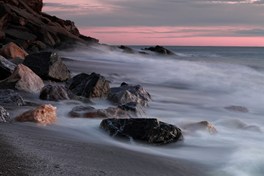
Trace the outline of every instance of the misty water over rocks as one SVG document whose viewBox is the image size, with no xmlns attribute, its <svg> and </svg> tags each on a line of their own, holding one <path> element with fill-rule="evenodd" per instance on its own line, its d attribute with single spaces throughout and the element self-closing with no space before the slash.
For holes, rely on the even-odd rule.
<svg viewBox="0 0 264 176">
<path fill-rule="evenodd" d="M 152 100 L 142 117 L 152 118 L 156 117 L 161 120 L 182 127 L 189 123 L 194 123 L 206 120 L 213 124 L 217 130 L 217 134 L 212 135 L 206 130 L 190 131 L 184 131 L 184 143 L 178 143 L 163 147 L 148 146 L 134 141 L 127 142 L 115 140 L 101 132 L 97 127 L 101 120 L 71 119 L 67 117 L 67 110 L 73 107 L 74 102 L 59 102 L 58 109 L 60 118 L 58 124 L 76 129 L 84 133 L 89 133 L 90 140 L 95 140 L 100 143 L 107 143 L 128 149 L 168 157 L 185 159 L 201 163 L 209 166 L 214 169 L 208 175 L 263 175 L 262 165 L 264 164 L 263 141 L 263 124 L 262 117 L 264 113 L 263 107 L 264 101 L 264 78 L 263 59 L 261 58 L 261 48 L 233 48 L 237 54 L 234 57 L 232 49 L 218 48 L 201 48 L 196 56 L 193 52 L 199 49 L 189 47 L 183 48 L 172 48 L 176 55 L 167 57 L 151 55 L 128 54 L 97 48 L 93 50 L 77 49 L 73 51 L 64 51 L 59 53 L 62 57 L 69 58 L 64 60 L 74 75 L 82 72 L 90 73 L 96 72 L 101 74 L 111 81 L 110 86 L 118 86 L 123 82 L 142 85 L 152 96 Z M 104 100 L 95 100 L 95 108 L 105 108 L 112 104 Z M 250 53 L 254 51 L 260 53 L 251 58 L 244 56 L 246 52 Z M 239 107 L 248 111 L 231 110 L 225 107 Z M 182 53 L 177 54 L 182 49 Z"/>
</svg>

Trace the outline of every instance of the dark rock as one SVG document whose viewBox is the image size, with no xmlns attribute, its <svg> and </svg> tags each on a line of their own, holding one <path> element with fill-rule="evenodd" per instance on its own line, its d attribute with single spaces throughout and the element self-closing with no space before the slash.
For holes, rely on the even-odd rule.
<svg viewBox="0 0 264 176">
<path fill-rule="evenodd" d="M 166 144 L 174 142 L 176 142 L 183 139 L 182 133 L 180 129 L 173 125 L 158 121 L 157 119 L 144 119 L 133 118 L 129 119 L 105 119 L 101 121 L 100 127 L 106 131 L 109 135 L 114 136 L 129 138 L 146 142 L 150 144 Z"/>
<path fill-rule="evenodd" d="M 150 95 L 142 86 L 138 85 L 129 85 L 125 83 L 122 83 L 120 87 L 111 88 L 110 91 L 110 93 L 108 95 L 108 100 L 114 103 L 121 105 L 126 104 L 132 102 L 139 104 L 143 106 L 147 106 L 149 101 L 151 100 L 151 96 Z"/>
<path fill-rule="evenodd" d="M 1 55 L 0 57 L 0 80 L 6 79 L 8 77 L 12 74 L 15 69 L 16 65 L 11 62 L 3 57 Z"/>
<path fill-rule="evenodd" d="M 157 45 L 158 46 L 146 48 L 143 50 L 147 50 L 158 53 L 158 54 L 167 55 L 173 55 L 175 54 L 171 51 L 161 46 Z"/>
<path fill-rule="evenodd" d="M 42 53 L 37 53 L 28 55 L 24 61 L 23 64 L 27 66 L 31 69 L 39 76 L 44 79 L 47 79 L 57 81 L 65 81 L 69 79 L 70 77 L 70 72 L 67 67 L 63 62 L 59 56 L 55 53 L 49 52 L 40 52 Z"/>
<path fill-rule="evenodd" d="M 117 48 L 119 48 L 123 50 L 123 52 L 128 53 L 130 54 L 135 53 L 133 49 L 129 47 L 122 45 Z"/>
<path fill-rule="evenodd" d="M 1 106 L 0 107 L 0 123 L 4 123 L 9 122 L 11 121 L 9 113 Z"/>
<path fill-rule="evenodd" d="M 16 92 L 14 90 L 8 89 L 0 89 L 0 105 L 11 105 L 22 106 L 26 104 L 22 97 Z"/>
<path fill-rule="evenodd" d="M 41 0 L 1 0 L 0 2 L 3 2 L 11 5 L 21 7 L 19 8 L 32 11 L 39 13 L 41 12 L 43 5 L 43 1 Z"/>
<path fill-rule="evenodd" d="M 22 64 L 19 64 L 14 71 L 11 76 L 4 80 L 0 82 L 0 88 L 3 89 L 15 89 L 20 90 L 31 93 L 39 93 L 40 91 L 44 86 L 44 84 L 40 77 L 39 77 L 31 70 L 27 67 Z"/>
<path fill-rule="evenodd" d="M 109 91 L 109 81 L 108 81 L 102 76 L 100 74 L 92 73 L 90 75 L 83 73 L 82 73 L 75 76 L 67 82 L 67 86 L 74 94 L 78 96 L 82 96 L 87 98 L 106 97 Z"/>
<path fill-rule="evenodd" d="M 43 87 L 40 93 L 40 99 L 44 100 L 57 101 L 62 100 L 66 100 L 70 99 L 71 95 L 70 95 L 71 93 L 64 87 L 66 86 L 60 85 L 48 85 L 44 87 Z"/>
<path fill-rule="evenodd" d="M 224 108 L 227 110 L 237 112 L 241 112 L 246 113 L 250 111 L 245 107 L 241 106 L 237 106 L 231 105 L 233 106 L 228 106 Z"/>
</svg>

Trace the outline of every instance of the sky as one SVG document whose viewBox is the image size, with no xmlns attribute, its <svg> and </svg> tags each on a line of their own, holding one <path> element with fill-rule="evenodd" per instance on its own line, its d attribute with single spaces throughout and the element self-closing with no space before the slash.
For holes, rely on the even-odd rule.
<svg viewBox="0 0 264 176">
<path fill-rule="evenodd" d="M 264 46 L 264 0 L 73 0 L 44 0 L 45 5 L 43 11 L 56 16 L 74 21 L 81 33 L 99 39 L 101 43 L 120 45 L 155 45 L 208 46 Z"/>
</svg>

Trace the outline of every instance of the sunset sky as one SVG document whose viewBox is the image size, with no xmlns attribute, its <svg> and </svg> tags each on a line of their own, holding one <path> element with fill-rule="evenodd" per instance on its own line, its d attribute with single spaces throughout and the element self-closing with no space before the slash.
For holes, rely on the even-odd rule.
<svg viewBox="0 0 264 176">
<path fill-rule="evenodd" d="M 172 45 L 225 46 L 264 46 L 264 0 L 76 0 L 72 1 L 66 0 L 44 0 L 45 6 L 43 10 L 48 13 L 62 18 L 74 21 L 82 33 L 99 39 L 101 43 L 114 44 L 118 45 L 122 44 L 127 45 Z"/>
</svg>

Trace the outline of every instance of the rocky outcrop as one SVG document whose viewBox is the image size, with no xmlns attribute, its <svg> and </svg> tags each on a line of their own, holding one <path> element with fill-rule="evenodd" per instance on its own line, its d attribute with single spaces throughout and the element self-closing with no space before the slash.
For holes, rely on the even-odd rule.
<svg viewBox="0 0 264 176">
<path fill-rule="evenodd" d="M 1 56 L 0 57 L 0 80 L 6 79 L 7 77 L 11 76 L 11 75 L 14 71 L 16 67 L 17 66 L 8 60 Z"/>
<path fill-rule="evenodd" d="M 56 107 L 53 106 L 49 104 L 45 105 L 42 105 L 38 107 L 35 109 L 27 111 L 20 115 L 16 117 L 16 121 L 23 122 L 32 122 L 39 123 L 43 125 L 47 125 L 50 124 L 55 123 L 55 122 L 57 118 L 56 111 Z"/>
<path fill-rule="evenodd" d="M 198 122 L 190 123 L 183 125 L 182 129 L 186 130 L 189 132 L 187 133 L 192 133 L 198 131 L 204 131 L 204 130 L 209 132 L 211 134 L 216 134 L 217 132 L 217 131 L 213 124 L 207 121 L 202 121 Z"/>
<path fill-rule="evenodd" d="M 0 43 L 6 44 L 12 41 L 24 49 L 28 51 L 36 50 L 37 49 L 41 50 L 41 48 L 35 43 L 38 42 L 44 43 L 47 48 L 54 48 L 78 42 L 86 44 L 98 43 L 98 40 L 93 38 L 84 36 L 79 33 L 79 31 L 72 21 L 59 19 L 59 18 L 41 12 L 43 4 L 42 0 L 0 0 L 0 32 L 1 30 L 0 39 Z"/>
<path fill-rule="evenodd" d="M 73 118 L 81 118 L 79 117 L 86 118 L 128 118 L 132 116 L 133 114 L 118 107 L 110 107 L 106 109 L 97 109 L 91 106 L 76 106 L 78 107 L 74 107 L 69 113 L 69 116 Z"/>
<path fill-rule="evenodd" d="M 28 55 L 24 61 L 23 64 L 30 68 L 33 71 L 39 76 L 43 79 L 57 81 L 65 81 L 69 79 L 70 77 L 70 72 L 66 65 L 63 62 L 57 53 L 47 52 L 40 52 L 42 53 L 37 53 Z"/>
<path fill-rule="evenodd" d="M 130 85 L 126 83 L 122 83 L 120 87 L 115 87 L 110 89 L 110 93 L 108 95 L 108 100 L 116 104 L 122 105 L 125 104 L 132 102 L 143 106 L 147 106 L 149 101 L 151 100 L 151 96 L 150 95 L 142 86 L 138 85 Z"/>
<path fill-rule="evenodd" d="M 107 80 L 102 76 L 100 74 L 92 73 L 90 75 L 85 73 L 82 73 L 75 76 L 67 82 L 67 86 L 72 92 L 73 93 L 78 96 L 82 96 L 88 98 L 106 97 L 109 91 L 109 81 Z"/>
<path fill-rule="evenodd" d="M 173 55 L 175 54 L 171 51 L 161 46 L 158 45 L 154 47 L 144 48 L 144 50 L 148 50 L 154 52 L 158 54 L 165 55 Z"/>
<path fill-rule="evenodd" d="M 64 87 L 66 86 L 60 85 L 45 85 L 47 86 L 43 87 L 40 93 L 40 99 L 45 100 L 54 101 L 65 100 L 69 100 L 71 96 L 71 93 Z"/>
<path fill-rule="evenodd" d="M 0 89 L 0 105 L 4 105 L 21 106 L 26 104 L 24 100 L 18 93 L 13 90 L 9 89 Z"/>
<path fill-rule="evenodd" d="M 35 93 L 39 93 L 40 91 L 44 86 L 44 84 L 40 77 L 39 77 L 31 70 L 27 67 L 22 64 L 19 64 L 16 68 L 11 76 L 4 80 L 0 82 L 0 88 L 3 89 L 14 89 L 21 90 L 26 92 Z"/>
<path fill-rule="evenodd" d="M 233 105 L 231 106 L 229 106 L 225 107 L 225 109 L 230 111 L 239 112 L 246 113 L 250 111 L 245 107 L 241 106 L 237 106 Z"/>
<path fill-rule="evenodd" d="M 134 140 L 138 140 L 143 141 L 150 144 L 166 144 L 174 142 L 176 142 L 183 139 L 183 136 L 181 131 L 178 127 L 162 122 L 161 122 L 156 119 L 142 119 L 133 118 L 129 119 L 105 119 L 101 121 L 100 127 L 110 134 L 108 135 L 128 138 L 133 138 Z"/>
<path fill-rule="evenodd" d="M 0 108 L 0 123 L 4 123 L 12 121 L 10 120 L 10 116 L 9 113 L 5 110 L 7 109 L 4 109 L 1 105 Z"/>
<path fill-rule="evenodd" d="M 7 44 L 2 47 L 0 51 L 0 54 L 5 57 L 11 59 L 17 59 L 15 58 L 25 59 L 25 57 L 29 54 L 24 50 L 22 49 L 14 43 L 12 42 L 11 42 Z"/>
</svg>

